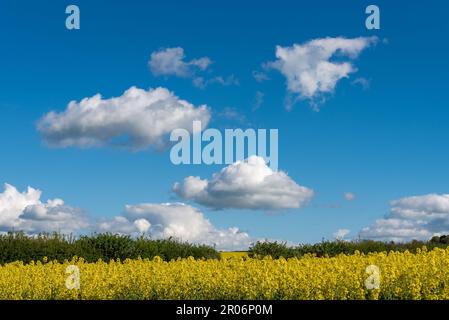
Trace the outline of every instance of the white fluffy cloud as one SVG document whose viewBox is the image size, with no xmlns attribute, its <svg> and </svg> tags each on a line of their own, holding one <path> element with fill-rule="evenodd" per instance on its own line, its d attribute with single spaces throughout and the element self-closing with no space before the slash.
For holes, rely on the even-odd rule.
<svg viewBox="0 0 449 320">
<path fill-rule="evenodd" d="M 79 102 L 74 101 L 70 102 L 66 110 L 60 113 L 52 112 L 45 115 L 38 123 L 38 129 L 46 143 L 55 147 L 67 147 L 71 146 L 86 147 L 95 147 L 113 145 L 133 149 L 143 149 L 149 147 L 162 147 L 167 141 L 167 137 L 172 130 L 178 128 L 183 128 L 191 132 L 193 120 L 199 120 L 205 128 L 210 120 L 210 111 L 206 105 L 196 107 L 184 100 L 180 99 L 165 88 L 159 88 L 146 91 L 132 86 L 120 96 L 104 100 L 99 93 L 92 97 L 83 99 Z"/>
<path fill-rule="evenodd" d="M 167 48 L 152 53 L 150 58 L 149 65 L 153 74 L 157 76 L 166 75 L 174 75 L 180 77 L 188 77 L 193 75 L 197 69 L 204 70 L 213 62 L 207 57 L 203 57 L 198 59 L 194 59 L 190 61 L 185 61 L 185 56 L 184 49 L 180 47 L 175 47 L 173 48 Z"/>
<path fill-rule="evenodd" d="M 405 219 L 424 220 L 426 221 L 443 218 L 449 218 L 449 194 L 427 194 L 429 195 L 407 197 L 397 200 L 391 202 L 392 207 L 391 212 L 392 217 Z"/>
<path fill-rule="evenodd" d="M 226 229 L 218 229 L 197 209 L 191 206 L 181 203 L 164 203 L 160 204 L 144 203 L 135 205 L 127 205 L 122 216 L 118 216 L 110 220 L 104 221 L 99 224 L 99 231 L 138 235 L 144 233 L 154 238 L 164 238 L 173 237 L 185 241 L 204 244 L 213 245 L 220 249 L 232 250 L 243 249 L 247 249 L 250 244 L 253 240 L 248 234 L 234 227 Z"/>
<path fill-rule="evenodd" d="M 64 234 L 72 233 L 77 234 L 94 231 L 99 232 L 108 232 L 135 236 L 144 234 L 159 239 L 163 239 L 171 237 L 184 241 L 215 246 L 219 249 L 234 250 L 247 249 L 254 240 L 246 233 L 235 227 L 224 229 L 216 228 L 197 208 L 181 203 L 168 203 L 156 204 L 148 203 L 126 206 L 123 214 L 118 216 L 95 223 L 91 221 L 78 209 L 65 205 L 62 199 L 53 199 L 46 202 L 41 202 L 41 191 L 30 187 L 24 192 L 19 192 L 13 185 L 5 184 L 5 190 L 0 195 L 0 232 L 17 231 L 23 231 L 29 234 L 36 234 L 42 232 L 60 232 Z"/>
<path fill-rule="evenodd" d="M 48 200 L 44 203 L 40 201 L 41 191 L 30 187 L 24 192 L 19 192 L 13 185 L 5 184 L 3 193 L 0 193 L 0 231 L 9 231 L 13 230 L 33 233 L 58 231 L 64 233 L 70 233 L 88 227 L 88 222 L 79 210 L 65 205 L 63 200 L 59 199 Z"/>
<path fill-rule="evenodd" d="M 434 235 L 445 234 L 449 234 L 449 194 L 430 194 L 426 195 L 407 197 L 397 200 L 391 202 L 391 208 L 388 216 L 378 220 L 372 225 L 362 229 L 359 235 L 364 238 L 399 241 L 408 241 L 413 239 L 424 240 L 428 240 Z"/>
<path fill-rule="evenodd" d="M 267 66 L 279 70 L 286 78 L 288 91 L 302 98 L 312 99 L 324 93 L 329 93 L 333 92 L 337 83 L 340 79 L 350 77 L 348 75 L 357 71 L 351 61 L 357 57 L 362 50 L 377 42 L 377 37 L 363 37 L 348 39 L 340 37 L 334 38 L 329 38 L 315 39 L 302 44 L 295 44 L 289 47 L 276 46 L 276 61 L 268 63 Z M 346 57 L 346 61 L 342 60 Z"/>
<path fill-rule="evenodd" d="M 268 167 L 262 157 L 252 156 L 244 161 L 239 161 L 224 168 L 218 173 L 214 174 L 210 180 L 190 176 L 184 179 L 183 183 L 176 182 L 173 187 L 173 191 L 181 197 L 215 209 L 232 208 L 274 210 L 278 209 L 297 208 L 304 206 L 313 196 L 313 191 L 296 183 L 285 173 L 281 171 L 274 171 Z"/>
</svg>

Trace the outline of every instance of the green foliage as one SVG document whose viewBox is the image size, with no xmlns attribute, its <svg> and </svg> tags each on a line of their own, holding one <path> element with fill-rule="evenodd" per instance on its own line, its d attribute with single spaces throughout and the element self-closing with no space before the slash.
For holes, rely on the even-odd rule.
<svg viewBox="0 0 449 320">
<path fill-rule="evenodd" d="M 147 258 L 151 259 L 158 256 L 167 261 L 181 257 L 184 258 L 191 256 L 197 259 L 206 258 L 219 258 L 219 253 L 213 248 L 208 246 L 191 244 L 186 242 L 180 242 L 171 238 L 163 240 L 153 240 L 148 238 L 142 237 L 135 239 L 128 236 L 109 234 L 96 234 L 89 236 L 83 236 L 79 238 L 57 234 L 43 234 L 31 237 L 21 233 L 9 233 L 5 235 L 0 235 L 0 264 L 16 261 L 22 261 L 26 263 L 33 261 L 41 261 L 45 258 L 62 262 L 70 259 L 75 256 L 84 258 L 87 262 L 95 262 L 100 259 L 104 261 L 115 260 L 119 259 L 122 261 L 128 258 L 132 259 L 139 258 Z"/>
<path fill-rule="evenodd" d="M 445 235 L 441 235 L 443 236 L 434 236 L 430 241 L 431 243 L 436 244 L 449 244 L 449 236 Z"/>
<path fill-rule="evenodd" d="M 296 256 L 296 249 L 288 247 L 286 243 L 282 242 L 266 242 L 258 242 L 250 247 L 249 254 L 250 258 L 258 258 L 256 257 L 262 258 L 266 256 L 270 256 L 275 259 L 282 257 L 286 258 L 290 258 Z"/>
<path fill-rule="evenodd" d="M 251 246 L 249 252 L 249 257 L 261 257 L 270 256 L 277 259 L 281 256 L 285 258 L 296 257 L 300 257 L 306 254 L 313 254 L 319 257 L 331 256 L 335 256 L 339 254 L 353 254 L 357 251 L 366 254 L 372 252 L 384 252 L 397 251 L 402 252 L 407 251 L 415 253 L 418 248 L 421 249 L 425 247 L 432 249 L 436 247 L 444 248 L 449 245 L 449 237 L 443 236 L 433 238 L 429 241 L 425 242 L 414 240 L 410 242 L 404 243 L 386 242 L 369 240 L 349 241 L 343 241 L 339 240 L 333 241 L 324 241 L 314 244 L 302 244 L 292 247 L 282 242 L 258 242 Z"/>
</svg>

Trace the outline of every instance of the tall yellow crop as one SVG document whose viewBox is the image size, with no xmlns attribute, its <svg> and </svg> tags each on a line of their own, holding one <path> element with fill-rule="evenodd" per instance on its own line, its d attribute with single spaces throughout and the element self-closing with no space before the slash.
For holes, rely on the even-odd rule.
<svg viewBox="0 0 449 320">
<path fill-rule="evenodd" d="M 134 260 L 88 263 L 79 258 L 62 264 L 54 262 L 24 264 L 20 262 L 10 263 L 0 267 L 0 299 L 449 299 L 449 249 L 435 249 L 431 251 L 422 250 L 415 254 L 394 252 L 388 253 L 341 255 L 330 258 L 320 258 L 309 256 L 298 259 L 251 259 L 247 257 L 241 257 L 213 260 L 178 259 L 177 261 L 165 262 L 158 258 L 151 260 Z M 66 280 L 69 275 L 65 271 L 69 265 L 76 265 L 79 270 L 80 290 L 66 288 Z M 371 276 L 366 272 L 369 265 L 374 265 L 380 272 L 378 276 L 378 288 L 367 289 L 367 279 Z"/>
</svg>

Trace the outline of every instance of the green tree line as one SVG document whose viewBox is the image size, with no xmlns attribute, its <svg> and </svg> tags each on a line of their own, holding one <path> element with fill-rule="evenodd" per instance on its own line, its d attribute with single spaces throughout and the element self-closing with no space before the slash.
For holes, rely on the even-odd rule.
<svg viewBox="0 0 449 320">
<path fill-rule="evenodd" d="M 117 260 L 134 259 L 139 257 L 143 259 L 147 258 L 151 259 L 158 256 L 167 261 L 180 257 L 185 258 L 191 256 L 197 259 L 204 258 L 218 258 L 219 254 L 215 249 L 209 246 L 192 244 L 186 242 L 182 242 L 171 238 L 163 240 L 155 240 L 144 237 L 134 238 L 129 236 L 109 234 L 109 233 L 78 237 L 56 234 L 44 234 L 33 236 L 29 236 L 22 233 L 9 233 L 4 235 L 0 235 L 0 264 L 17 261 L 22 261 L 26 263 L 33 261 L 41 261 L 45 258 L 52 261 L 55 260 L 62 262 L 70 259 L 75 256 L 84 258 L 87 262 L 95 262 L 100 259 L 104 261 Z"/>
<path fill-rule="evenodd" d="M 408 242 L 400 243 L 369 240 L 345 241 L 340 240 L 330 241 L 323 241 L 319 243 L 311 244 L 300 244 L 296 246 L 289 246 L 284 242 L 279 242 L 259 241 L 250 247 L 249 252 L 249 257 L 261 257 L 270 256 L 273 258 L 285 257 L 283 258 L 300 257 L 306 254 L 313 254 L 319 257 L 331 257 L 340 254 L 353 254 L 357 251 L 366 254 L 372 252 L 384 252 L 397 251 L 402 252 L 407 251 L 415 253 L 418 248 L 421 249 L 425 247 L 430 250 L 436 247 L 445 248 L 449 245 L 449 236 L 434 236 L 430 241 L 419 241 L 415 240 Z"/>
</svg>

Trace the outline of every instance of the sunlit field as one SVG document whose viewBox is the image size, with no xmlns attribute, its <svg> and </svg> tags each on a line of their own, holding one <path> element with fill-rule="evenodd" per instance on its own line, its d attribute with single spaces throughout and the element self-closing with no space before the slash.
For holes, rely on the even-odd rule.
<svg viewBox="0 0 449 320">
<path fill-rule="evenodd" d="M 248 252 L 242 251 L 226 251 L 224 252 L 220 252 L 220 256 L 222 259 L 239 258 L 244 258 L 248 257 Z"/>
<path fill-rule="evenodd" d="M 449 274 L 446 269 L 449 264 L 449 249 L 436 248 L 430 251 L 423 249 L 416 253 L 404 252 L 378 253 L 345 255 L 341 254 L 334 257 L 316 257 L 308 254 L 301 258 L 275 259 L 268 257 L 257 259 L 246 257 L 242 254 L 225 254 L 226 259 L 197 259 L 189 258 L 165 261 L 157 257 L 153 259 L 128 259 L 124 261 L 116 261 L 88 263 L 81 259 L 74 259 L 62 263 L 49 261 L 25 264 L 21 262 L 8 263 L 0 267 L 0 299 L 449 299 Z"/>
</svg>

